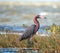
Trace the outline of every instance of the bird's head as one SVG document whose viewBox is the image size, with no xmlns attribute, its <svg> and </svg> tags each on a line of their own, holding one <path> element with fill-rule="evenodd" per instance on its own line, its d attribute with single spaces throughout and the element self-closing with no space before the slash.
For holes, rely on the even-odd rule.
<svg viewBox="0 0 60 53">
<path fill-rule="evenodd" d="M 35 17 L 37 18 L 41 18 L 40 15 L 36 15 Z"/>
<path fill-rule="evenodd" d="M 42 18 L 46 19 L 45 15 L 46 17 L 46 13 L 40 13 L 35 17 L 40 18 Z"/>
<path fill-rule="evenodd" d="M 42 19 L 40 18 L 45 18 L 45 17 L 41 15 L 37 15 L 34 17 L 38 18 Z"/>
</svg>

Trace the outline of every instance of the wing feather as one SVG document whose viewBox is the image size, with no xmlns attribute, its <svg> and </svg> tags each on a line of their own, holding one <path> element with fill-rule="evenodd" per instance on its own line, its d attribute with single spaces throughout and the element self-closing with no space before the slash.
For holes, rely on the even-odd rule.
<svg viewBox="0 0 60 53">
<path fill-rule="evenodd" d="M 30 25 L 32 26 L 28 27 L 20 38 L 20 40 L 26 39 L 29 38 L 34 35 L 34 32 L 36 25 Z"/>
</svg>

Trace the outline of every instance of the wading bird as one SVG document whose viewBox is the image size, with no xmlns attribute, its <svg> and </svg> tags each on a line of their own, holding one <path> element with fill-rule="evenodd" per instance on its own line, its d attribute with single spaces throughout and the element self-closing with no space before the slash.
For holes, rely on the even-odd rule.
<svg viewBox="0 0 60 53">
<path fill-rule="evenodd" d="M 33 20 L 34 22 L 34 24 L 27 28 L 24 32 L 19 39 L 21 41 L 27 39 L 31 39 L 31 38 L 35 33 L 36 35 L 36 33 L 38 30 L 40 26 L 40 24 L 38 20 L 37 19 L 42 17 L 40 15 L 36 15 Z"/>
</svg>

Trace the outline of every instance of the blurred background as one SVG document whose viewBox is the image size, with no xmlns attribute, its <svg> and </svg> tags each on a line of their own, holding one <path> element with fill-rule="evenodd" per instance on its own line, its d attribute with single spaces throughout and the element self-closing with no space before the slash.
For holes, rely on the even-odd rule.
<svg viewBox="0 0 60 53">
<path fill-rule="evenodd" d="M 40 53 L 60 53 L 60 0 L 0 0 L 0 51 L 3 53 L 5 53 L 2 51 L 5 51 L 7 53 L 6 51 L 16 51 L 20 50 L 16 48 L 25 48 L 26 52 L 25 50 L 24 53 L 27 53 L 27 51 L 29 52 L 30 49 L 28 50 L 28 48 L 37 48 L 40 49 L 39 52 Z M 30 44 L 28 40 L 25 40 L 21 42 L 16 38 L 19 38 L 22 33 L 24 32 L 27 27 L 33 24 L 34 24 L 33 19 L 35 15 L 39 14 L 40 13 L 44 14 L 45 13 L 44 17 L 47 17 L 44 19 L 39 19 L 40 24 L 40 28 L 36 35 L 33 37 L 32 38 L 32 42 L 34 43 Z M 34 49 L 32 49 L 32 51 L 30 52 L 35 53 L 33 52 L 37 53 Z M 22 51 L 21 53 L 23 53 Z"/>
<path fill-rule="evenodd" d="M 10 27 L 13 27 L 14 29 L 13 30 L 16 30 L 19 31 L 19 30 L 21 31 L 22 30 L 23 31 L 24 29 L 22 27 L 26 27 L 26 26 L 29 26 L 33 24 L 33 19 L 35 15 L 39 14 L 39 13 L 42 13 L 43 14 L 43 13 L 46 13 L 45 17 L 46 17 L 46 19 L 39 19 L 40 25 L 41 28 L 48 28 L 49 29 L 49 26 L 51 26 L 52 24 L 60 25 L 60 3 L 59 0 L 54 0 L 53 2 L 52 0 L 47 1 L 47 0 L 45 1 L 45 0 L 23 0 L 21 1 L 21 0 L 0 0 L 0 27 L 5 27 L 6 29 Z M 40 31 L 41 33 L 45 33 L 46 31 L 43 32 L 43 30 Z M 14 28 L 14 26 L 17 26 Z M 21 27 L 21 26 L 23 26 Z M 18 27 L 17 27 L 18 26 Z M 20 27 L 20 28 L 19 27 Z M 22 29 L 21 28 L 22 28 Z M 21 29 L 21 30 L 20 29 Z"/>
</svg>

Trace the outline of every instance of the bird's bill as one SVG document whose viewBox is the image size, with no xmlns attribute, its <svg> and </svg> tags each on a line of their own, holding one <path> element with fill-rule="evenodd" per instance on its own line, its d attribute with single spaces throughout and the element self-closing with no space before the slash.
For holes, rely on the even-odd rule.
<svg viewBox="0 0 60 53">
<path fill-rule="evenodd" d="M 44 18 L 44 16 L 39 16 L 40 18 Z"/>
<path fill-rule="evenodd" d="M 48 14 L 46 12 L 42 12 L 37 15 L 40 15 L 40 18 L 47 18 L 45 16 Z"/>
</svg>

